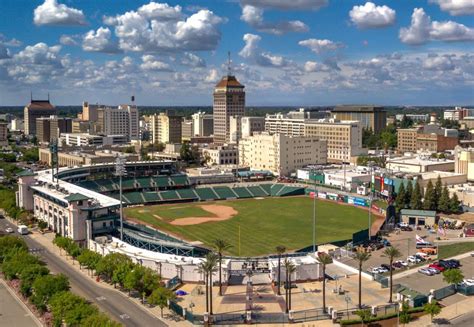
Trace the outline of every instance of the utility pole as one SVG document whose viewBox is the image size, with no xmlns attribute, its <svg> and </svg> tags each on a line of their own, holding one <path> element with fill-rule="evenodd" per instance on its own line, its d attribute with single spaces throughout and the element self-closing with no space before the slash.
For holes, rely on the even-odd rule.
<svg viewBox="0 0 474 327">
<path fill-rule="evenodd" d="M 372 181 L 374 177 L 374 163 L 372 162 L 367 163 L 369 164 L 371 177 L 370 189 L 369 198 L 369 204 L 368 223 L 368 232 L 369 240 L 371 240 L 371 219 L 372 221 L 371 213 L 373 197 L 373 191 L 374 183 L 372 183 Z"/>
<path fill-rule="evenodd" d="M 313 244 L 313 251 L 311 252 L 315 253 L 316 251 L 316 200 L 317 196 L 316 183 L 316 171 L 317 171 L 316 167 L 314 167 L 312 168 L 313 182 L 314 183 L 313 186 L 314 186 L 313 191 L 313 228 L 312 232 Z"/>
<path fill-rule="evenodd" d="M 126 171 L 125 164 L 126 158 L 122 156 L 117 156 L 115 163 L 115 169 L 116 167 L 115 174 L 117 176 L 119 176 L 119 180 L 120 208 L 120 238 L 122 242 L 123 240 L 123 210 L 122 189 L 122 177 L 126 175 Z"/>
</svg>

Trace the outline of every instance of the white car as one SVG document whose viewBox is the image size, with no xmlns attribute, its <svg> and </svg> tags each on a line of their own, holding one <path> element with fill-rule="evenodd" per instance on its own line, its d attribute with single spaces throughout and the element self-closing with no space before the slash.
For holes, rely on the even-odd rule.
<svg viewBox="0 0 474 327">
<path fill-rule="evenodd" d="M 473 252 L 470 254 L 472 258 L 473 256 L 474 258 L 474 252 Z"/>
<path fill-rule="evenodd" d="M 408 262 L 411 263 L 420 263 L 422 260 L 421 259 L 414 256 L 409 256 L 407 259 Z"/>
<path fill-rule="evenodd" d="M 474 279 L 464 279 L 463 282 L 465 284 L 468 286 L 474 286 Z"/>
<path fill-rule="evenodd" d="M 12 233 L 15 231 L 11 228 L 9 227 L 4 230 L 8 233 Z"/>
<path fill-rule="evenodd" d="M 426 268 L 426 269 L 432 272 L 434 273 L 432 274 L 439 274 L 442 272 L 437 269 L 429 267 Z"/>
<path fill-rule="evenodd" d="M 386 272 L 388 272 L 388 270 L 382 267 L 372 267 L 374 268 L 369 268 L 368 271 L 369 273 L 374 274 L 382 274 Z"/>
<path fill-rule="evenodd" d="M 422 268 L 418 270 L 418 272 L 428 276 L 431 276 L 435 274 L 434 272 L 429 269 L 425 268 Z"/>
<path fill-rule="evenodd" d="M 427 254 L 423 252 L 418 252 L 414 255 L 419 256 L 424 258 L 428 257 L 428 254 Z"/>
<path fill-rule="evenodd" d="M 399 225 L 399 227 L 409 227 L 409 224 L 405 222 L 400 222 Z"/>
<path fill-rule="evenodd" d="M 404 267 L 408 267 L 408 263 L 406 261 L 400 260 L 398 260 L 394 262 L 394 264 L 398 264 Z"/>
</svg>

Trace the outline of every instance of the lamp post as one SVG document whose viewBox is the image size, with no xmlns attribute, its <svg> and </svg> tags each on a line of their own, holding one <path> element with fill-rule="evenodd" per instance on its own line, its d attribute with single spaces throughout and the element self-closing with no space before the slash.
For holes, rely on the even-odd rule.
<svg viewBox="0 0 474 327">
<path fill-rule="evenodd" d="M 370 241 L 371 239 L 371 219 L 372 221 L 371 213 L 373 197 L 373 193 L 374 183 L 372 183 L 373 179 L 374 166 L 374 162 L 373 161 L 369 161 L 368 164 L 370 171 L 370 184 L 369 203 L 368 223 L 368 236 Z"/>
<path fill-rule="evenodd" d="M 313 187 L 313 217 L 312 236 L 313 245 L 312 249 L 313 255 L 316 251 L 316 200 L 317 196 L 316 183 L 316 172 L 318 168 L 319 167 L 315 166 L 312 169 L 314 182 Z"/>
<path fill-rule="evenodd" d="M 122 177 L 126 174 L 126 170 L 125 166 L 126 158 L 122 156 L 117 156 L 115 163 L 115 176 L 119 176 L 119 180 L 120 208 L 120 240 L 123 241 L 123 215 L 122 184 Z"/>
</svg>

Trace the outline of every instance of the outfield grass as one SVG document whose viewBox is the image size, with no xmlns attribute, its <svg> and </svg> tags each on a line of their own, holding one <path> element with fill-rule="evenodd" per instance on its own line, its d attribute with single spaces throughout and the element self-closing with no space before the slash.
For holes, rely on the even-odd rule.
<svg viewBox="0 0 474 327">
<path fill-rule="evenodd" d="M 449 258 L 454 256 L 468 252 L 474 251 L 474 242 L 461 242 L 463 243 L 458 243 L 446 245 L 440 245 L 439 248 L 439 254 L 438 258 L 441 259 Z"/>
<path fill-rule="evenodd" d="M 313 201 L 307 197 L 288 197 L 286 198 L 277 198 L 253 199 L 213 202 L 214 204 L 231 206 L 239 212 L 236 216 L 226 221 L 212 222 L 187 226 L 175 226 L 153 216 L 157 215 L 168 219 L 192 216 L 210 216 L 207 212 L 198 207 L 202 203 L 163 205 L 129 208 L 125 210 L 126 217 L 134 218 L 150 224 L 159 229 L 178 236 L 189 241 L 200 241 L 210 247 L 213 239 L 220 238 L 225 239 L 233 245 L 227 254 L 246 256 L 255 256 L 275 253 L 274 249 L 278 245 L 283 245 L 290 250 L 295 250 L 312 245 L 312 231 Z M 316 219 L 317 223 L 316 234 L 317 243 L 321 244 L 333 241 L 348 239 L 352 238 L 352 233 L 367 228 L 368 219 L 367 211 L 352 206 L 339 204 L 327 201 L 317 201 L 316 212 Z M 239 225 L 240 227 L 240 254 L 239 249 Z M 182 210 L 175 209 L 182 206 Z"/>
</svg>

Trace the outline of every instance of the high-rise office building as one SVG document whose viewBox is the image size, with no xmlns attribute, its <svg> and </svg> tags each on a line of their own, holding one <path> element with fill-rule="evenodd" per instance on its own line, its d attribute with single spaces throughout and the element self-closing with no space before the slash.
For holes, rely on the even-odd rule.
<svg viewBox="0 0 474 327">
<path fill-rule="evenodd" d="M 49 117 L 41 117 L 36 120 L 36 135 L 38 142 L 43 143 L 48 143 L 54 140 L 58 140 L 62 133 L 72 133 L 72 119 L 68 118 L 53 116 Z"/>
<path fill-rule="evenodd" d="M 109 107 L 97 109 L 97 128 L 96 132 L 105 135 L 125 135 L 130 140 L 139 140 L 139 117 L 138 108 L 134 105 L 121 105 L 116 108 Z"/>
<path fill-rule="evenodd" d="M 56 115 L 57 111 L 55 107 L 51 104 L 49 100 L 35 100 L 31 99 L 30 103 L 24 107 L 24 126 L 26 135 L 36 135 L 36 119 L 42 117 L 48 117 L 52 115 Z"/>
<path fill-rule="evenodd" d="M 95 122 L 98 120 L 98 110 L 99 108 L 103 108 L 104 106 L 96 104 L 90 104 L 86 101 L 83 102 L 82 116 L 82 120 L 86 121 Z"/>
<path fill-rule="evenodd" d="M 331 112 L 335 119 L 339 120 L 356 121 L 360 121 L 363 128 L 370 129 L 376 134 L 380 134 L 385 127 L 386 127 L 387 113 L 383 107 L 375 106 L 343 105 L 341 106 L 336 106 Z"/>
<path fill-rule="evenodd" d="M 182 116 L 177 116 L 174 110 L 169 110 L 164 113 L 157 114 L 151 115 L 151 137 L 153 143 L 181 143 L 182 139 Z"/>
<path fill-rule="evenodd" d="M 235 116 L 245 116 L 245 96 L 244 85 L 239 83 L 235 76 L 230 75 L 230 70 L 228 75 L 223 77 L 216 85 L 213 96 L 214 97 L 213 106 L 214 128 L 214 143 L 226 143 L 231 141 L 230 128 L 230 117 Z"/>
<path fill-rule="evenodd" d="M 0 121 L 0 146 L 4 146 L 8 145 L 8 123 L 5 121 Z"/>
<path fill-rule="evenodd" d="M 182 141 L 190 141 L 193 136 L 193 120 L 191 119 L 183 119 L 182 122 Z"/>
<path fill-rule="evenodd" d="M 209 136 L 213 135 L 213 131 L 214 125 L 213 115 L 204 113 L 200 111 L 192 115 L 193 125 L 193 137 L 195 136 L 202 137 Z"/>
</svg>

